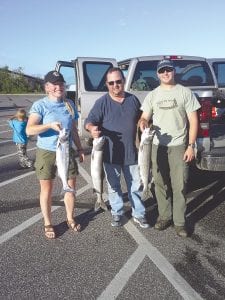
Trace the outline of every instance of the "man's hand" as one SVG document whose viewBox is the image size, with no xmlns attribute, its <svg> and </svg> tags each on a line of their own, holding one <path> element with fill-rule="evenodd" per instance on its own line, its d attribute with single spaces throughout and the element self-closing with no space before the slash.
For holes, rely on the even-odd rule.
<svg viewBox="0 0 225 300">
<path fill-rule="evenodd" d="M 148 121 L 142 118 L 139 120 L 139 127 L 141 131 L 142 132 L 143 132 L 145 128 L 150 127 L 148 125 Z"/>
<path fill-rule="evenodd" d="M 94 138 L 98 138 L 100 136 L 101 132 L 100 130 L 99 132 L 98 126 L 92 126 L 89 131 L 90 131 L 92 137 Z"/>
<path fill-rule="evenodd" d="M 189 162 L 193 160 L 195 156 L 194 150 L 193 148 L 188 146 L 184 154 L 183 159 L 185 162 Z"/>
</svg>

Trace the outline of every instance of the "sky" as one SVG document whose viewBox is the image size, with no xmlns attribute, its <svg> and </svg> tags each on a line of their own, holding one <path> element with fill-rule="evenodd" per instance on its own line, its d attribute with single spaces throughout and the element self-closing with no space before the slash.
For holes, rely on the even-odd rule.
<svg viewBox="0 0 225 300">
<path fill-rule="evenodd" d="M 108 57 L 120 60 L 137 56 L 154 55 L 190 55 L 208 57 L 225 57 L 225 20 L 224 16 L 225 6 L 225 0 L 219 0 L 215 1 L 205 0 L 103 0 L 0 0 L 0 67 L 8 66 L 11 71 L 21 67 L 25 74 L 42 77 L 49 71 L 55 68 L 57 60 L 72 60 L 78 57 Z"/>
</svg>

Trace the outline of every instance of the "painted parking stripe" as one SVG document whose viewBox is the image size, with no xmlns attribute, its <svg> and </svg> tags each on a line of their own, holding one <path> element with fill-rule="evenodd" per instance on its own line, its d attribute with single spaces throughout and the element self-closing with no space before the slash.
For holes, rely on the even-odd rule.
<svg viewBox="0 0 225 300">
<path fill-rule="evenodd" d="M 10 153 L 12 154 L 5 155 L 0 157 L 0 160 L 3 159 L 13 156 L 17 155 L 17 153 Z M 27 152 L 31 151 L 36 149 L 38 147 L 32 147 L 34 148 L 27 149 Z"/>
<path fill-rule="evenodd" d="M 43 218 L 43 217 L 42 213 L 39 213 L 24 222 L 17 226 L 0 236 L 0 244 L 1 244 L 7 241 L 13 237 L 14 236 L 28 228 Z M 79 195 L 83 193 L 87 190 L 90 189 L 90 185 L 86 185 L 78 190 L 75 195 Z M 52 208 L 52 212 L 56 210 L 62 206 L 53 206 Z M 63 201 L 63 199 L 59 200 L 62 201 Z"/>
<path fill-rule="evenodd" d="M 12 139 L 8 140 L 0 141 L 0 144 L 11 142 L 12 142 Z"/>
<path fill-rule="evenodd" d="M 4 131 L 0 131 L 0 135 L 2 133 L 12 132 L 12 130 L 8 130 Z"/>
<path fill-rule="evenodd" d="M 149 257 L 152 261 L 182 297 L 186 300 L 198 300 L 203 299 L 185 280 L 175 269 L 159 251 L 159 250 L 152 245 L 142 234 L 130 220 L 124 226 L 124 227 L 137 243 L 141 252 Z M 0 244 L 8 240 L 20 232 L 24 230 L 38 221 L 42 218 L 42 214 L 39 213 L 11 230 L 0 236 Z M 81 194 L 86 190 L 90 188 L 91 184 L 91 178 L 88 172 L 79 165 L 79 172 L 89 184 L 77 191 L 77 195 Z M 111 282 L 108 286 L 103 292 L 111 293 L 113 295 L 116 291 L 118 280 L 116 280 Z M 121 282 L 120 287 L 121 291 L 133 273 L 137 269 L 130 269 L 130 273 L 127 273 L 128 278 Z M 17 179 L 22 178 L 29 175 L 35 172 L 30 172 L 28 173 L 17 177 Z M 123 267 L 118 273 L 118 279 L 123 273 Z M 60 207 L 58 206 L 51 208 L 55 210 Z M 130 263 L 129 261 L 125 268 L 129 267 Z M 110 297 L 107 299 L 116 299 Z M 14 177 L 11 182 L 15 181 Z M 131 260 L 134 259 L 132 255 Z M 10 182 L 8 179 L 7 184 Z M 135 253 L 134 257 L 137 255 Z M 0 185 L 0 187 L 4 185 Z"/>
<path fill-rule="evenodd" d="M 167 279 L 174 287 L 181 296 L 186 300 L 204 300 L 188 283 L 176 270 L 167 260 L 160 252 L 159 250 L 150 243 L 136 227 L 130 220 L 124 226 L 128 232 L 140 246 L 144 249 L 146 254 L 162 273 Z"/>
<path fill-rule="evenodd" d="M 30 175 L 35 173 L 35 171 L 31 171 L 31 172 L 26 173 L 13 178 L 2 182 L 0 183 L 0 187 L 2 187 L 9 184 L 21 179 L 26 177 Z"/>
<path fill-rule="evenodd" d="M 112 299 L 116 299 L 116 298 L 120 293 L 129 280 L 130 278 L 135 272 L 143 260 L 146 256 L 146 250 L 139 246 L 136 250 L 130 257 L 124 265 L 116 275 L 109 285 L 102 293 L 97 299 L 99 300 Z"/>
<path fill-rule="evenodd" d="M 160 252 L 160 251 L 151 244 L 143 235 L 132 222 L 127 220 L 127 222 L 124 227 L 137 243 L 142 250 L 151 260 L 173 286 L 182 297 L 186 300 L 203 300 L 199 294 L 194 290 L 167 260 Z M 112 297 L 101 298 L 106 292 L 106 295 L 113 295 L 117 293 L 117 279 L 115 283 L 113 278 L 112 281 L 102 294 L 99 299 L 116 299 Z M 91 182 L 91 178 L 89 174 L 84 170 L 83 175 L 87 182 Z M 120 288 L 123 282 L 123 288 L 127 282 L 126 279 L 120 282 Z M 129 274 L 126 274 L 126 278 L 129 275 L 130 278 L 134 271 L 131 269 Z M 116 276 L 120 277 L 119 272 Z M 123 269 L 121 272 L 123 273 Z"/>
</svg>

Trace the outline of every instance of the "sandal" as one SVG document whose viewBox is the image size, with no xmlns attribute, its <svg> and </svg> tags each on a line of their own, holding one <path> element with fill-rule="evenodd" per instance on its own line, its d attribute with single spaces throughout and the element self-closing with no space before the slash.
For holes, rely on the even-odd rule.
<svg viewBox="0 0 225 300">
<path fill-rule="evenodd" d="M 73 220 L 68 220 L 66 221 L 67 223 L 68 228 L 76 232 L 80 232 L 81 230 L 81 225 L 75 222 L 74 218 Z"/>
<path fill-rule="evenodd" d="M 56 237 L 56 235 L 54 229 L 52 225 L 44 225 L 45 237 L 48 239 L 55 239 Z"/>
</svg>

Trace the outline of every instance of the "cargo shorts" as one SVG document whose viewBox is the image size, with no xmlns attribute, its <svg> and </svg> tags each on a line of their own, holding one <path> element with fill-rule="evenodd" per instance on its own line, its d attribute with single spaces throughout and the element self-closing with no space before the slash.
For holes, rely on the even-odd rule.
<svg viewBox="0 0 225 300">
<path fill-rule="evenodd" d="M 37 148 L 36 154 L 36 158 L 34 166 L 35 166 L 35 171 L 36 175 L 39 180 L 50 180 L 55 178 L 57 169 L 56 162 L 56 152 Z M 75 157 L 75 152 L 73 148 L 70 148 L 69 153 L 69 162 L 68 175 L 68 179 L 74 178 L 79 174 L 78 171 L 78 166 Z"/>
</svg>

